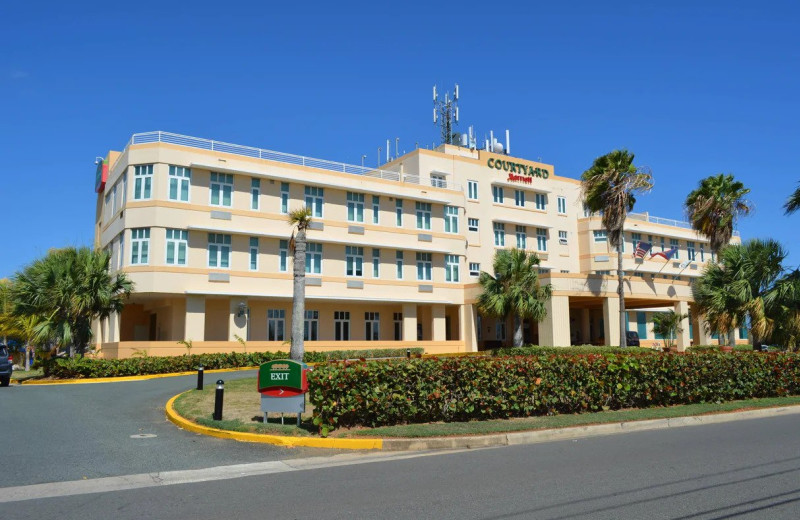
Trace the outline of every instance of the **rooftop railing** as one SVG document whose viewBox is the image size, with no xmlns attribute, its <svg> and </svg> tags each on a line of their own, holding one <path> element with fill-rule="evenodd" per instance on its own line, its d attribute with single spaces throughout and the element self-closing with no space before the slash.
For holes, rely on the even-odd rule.
<svg viewBox="0 0 800 520">
<path fill-rule="evenodd" d="M 686 229 L 692 229 L 691 223 L 687 221 L 681 221 L 673 219 L 664 218 L 652 216 L 647 213 L 630 213 L 626 216 L 631 219 L 676 227 Z M 733 234 L 735 236 L 740 236 L 740 232 L 734 229 Z"/>
<path fill-rule="evenodd" d="M 427 183 L 428 179 L 422 179 L 414 175 L 402 175 L 397 172 L 313 158 L 268 150 L 189 136 L 160 131 L 133 134 L 125 149 L 132 145 L 159 142 L 249 157 L 349 174 L 419 185 Z M 445 181 L 433 180 L 431 186 L 458 191 L 462 189 L 459 184 Z"/>
</svg>

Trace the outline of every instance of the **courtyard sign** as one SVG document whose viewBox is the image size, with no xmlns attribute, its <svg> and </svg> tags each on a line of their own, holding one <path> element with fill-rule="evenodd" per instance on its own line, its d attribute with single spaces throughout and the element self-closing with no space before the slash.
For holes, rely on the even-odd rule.
<svg viewBox="0 0 800 520">
<path fill-rule="evenodd" d="M 550 172 L 546 169 L 537 167 L 529 166 L 525 164 L 504 160 L 489 158 L 487 162 L 487 167 L 508 172 L 508 181 L 513 182 L 519 182 L 527 184 L 532 184 L 533 178 L 536 177 L 544 179 L 548 179 Z"/>
</svg>

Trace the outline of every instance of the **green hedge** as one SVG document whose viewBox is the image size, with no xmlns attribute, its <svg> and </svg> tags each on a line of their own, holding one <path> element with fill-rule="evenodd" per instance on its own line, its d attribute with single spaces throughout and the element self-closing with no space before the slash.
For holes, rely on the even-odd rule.
<svg viewBox="0 0 800 520">
<path fill-rule="evenodd" d="M 309 374 L 309 395 L 314 407 L 314 421 L 323 435 L 338 427 L 368 426 L 373 427 L 396 424 L 505 418 L 681 404 L 800 394 L 800 356 L 794 354 L 699 353 L 691 355 L 640 355 L 618 354 L 568 356 L 548 354 L 511 357 L 472 357 L 383 362 L 332 363 L 318 366 Z"/>
<path fill-rule="evenodd" d="M 147 356 L 122 359 L 58 358 L 48 360 L 42 363 L 45 377 L 61 379 L 113 377 L 171 373 L 196 370 L 201 363 L 206 369 L 220 369 L 257 366 L 271 360 L 288 358 L 288 352 L 223 353 L 173 356 Z M 347 350 L 323 352 L 305 352 L 304 361 L 311 363 L 350 359 L 366 359 L 382 357 L 406 357 L 406 349 L 372 349 L 368 350 Z M 423 349 L 414 347 L 412 354 L 421 354 Z"/>
<path fill-rule="evenodd" d="M 659 352 L 648 348 L 632 347 L 620 348 L 622 347 L 604 346 L 582 345 L 564 347 L 553 347 L 545 346 L 532 345 L 521 347 L 507 347 L 495 349 L 488 351 L 492 356 L 525 356 L 545 354 L 573 355 L 576 354 L 627 354 L 638 353 L 653 354 Z"/>
</svg>

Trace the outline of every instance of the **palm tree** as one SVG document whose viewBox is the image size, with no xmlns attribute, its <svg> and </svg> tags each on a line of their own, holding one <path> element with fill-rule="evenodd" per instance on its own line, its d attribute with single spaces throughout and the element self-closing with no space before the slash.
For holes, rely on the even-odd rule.
<svg viewBox="0 0 800 520">
<path fill-rule="evenodd" d="M 786 214 L 788 215 L 800 209 L 800 185 L 789 198 L 784 206 Z"/>
<path fill-rule="evenodd" d="M 582 174 L 582 195 L 584 205 L 593 213 L 602 212 L 602 225 L 606 230 L 609 244 L 617 250 L 617 258 L 618 292 L 620 312 L 620 333 L 619 346 L 626 347 L 626 316 L 623 281 L 622 254 L 623 229 L 628 212 L 634 208 L 636 194 L 645 193 L 651 190 L 653 185 L 652 175 L 647 170 L 633 166 L 634 155 L 626 150 L 614 150 L 608 154 L 596 158 L 591 167 Z"/>
<path fill-rule="evenodd" d="M 293 267 L 293 301 L 290 358 L 301 363 L 304 356 L 304 331 L 305 309 L 305 272 L 307 243 L 306 238 L 306 232 L 312 220 L 311 208 L 304 207 L 291 211 L 288 215 L 288 224 L 294 228 L 290 244 L 294 256 Z"/>
<path fill-rule="evenodd" d="M 552 285 L 540 285 L 538 275 L 539 257 L 534 253 L 527 254 L 524 250 L 515 249 L 501 250 L 496 253 L 493 262 L 494 276 L 486 272 L 481 272 L 479 279 L 482 291 L 477 300 L 477 307 L 483 314 L 503 320 L 510 312 L 515 317 L 515 328 L 513 342 L 514 346 L 523 346 L 523 321 L 527 318 L 542 321 L 547 315 L 545 303 L 552 295 Z"/>
<path fill-rule="evenodd" d="M 679 315 L 672 310 L 665 312 L 660 312 L 653 315 L 653 330 L 655 334 L 659 334 L 664 337 L 667 348 L 672 348 L 674 344 L 675 335 L 683 331 L 681 324 L 682 320 L 688 318 L 688 314 Z"/>
<path fill-rule="evenodd" d="M 72 355 L 74 346 L 79 354 L 83 354 L 92 337 L 91 325 L 93 320 L 106 318 L 112 313 L 120 313 L 124 306 L 124 299 L 130 295 L 133 285 L 125 273 L 119 272 L 113 275 L 109 271 L 110 256 L 108 252 L 100 250 L 95 251 L 85 247 L 80 249 L 70 248 L 51 251 L 47 256 L 35 261 L 16 275 L 13 281 L 12 297 L 14 302 L 14 315 L 37 318 L 33 340 L 38 342 L 52 340 L 62 346 L 66 346 Z"/>
<path fill-rule="evenodd" d="M 718 257 L 720 252 L 730 241 L 733 234 L 734 226 L 739 217 L 747 215 L 753 210 L 752 205 L 743 198 L 750 192 L 741 182 L 735 181 L 732 174 L 721 174 L 701 180 L 697 189 L 693 190 L 687 197 L 684 206 L 693 229 L 708 238 L 712 252 Z"/>
<path fill-rule="evenodd" d="M 768 341 L 773 344 L 782 345 L 793 350 L 800 348 L 800 269 L 795 269 L 777 280 L 773 287 L 764 297 L 765 305 L 765 311 L 772 326 L 771 330 L 767 337 Z"/>
</svg>

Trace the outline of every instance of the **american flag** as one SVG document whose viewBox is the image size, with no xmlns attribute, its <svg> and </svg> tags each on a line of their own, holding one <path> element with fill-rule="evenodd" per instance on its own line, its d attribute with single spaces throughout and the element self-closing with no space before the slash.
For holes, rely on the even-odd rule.
<svg viewBox="0 0 800 520">
<path fill-rule="evenodd" d="M 644 258 L 647 252 L 652 248 L 652 244 L 646 242 L 638 241 L 635 248 L 634 255 L 635 258 Z"/>
<path fill-rule="evenodd" d="M 659 252 L 655 253 L 651 253 L 651 258 L 657 256 L 661 257 L 668 261 L 677 253 L 677 247 L 672 247 L 672 248 L 666 251 Z"/>
</svg>

